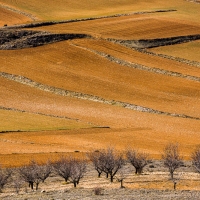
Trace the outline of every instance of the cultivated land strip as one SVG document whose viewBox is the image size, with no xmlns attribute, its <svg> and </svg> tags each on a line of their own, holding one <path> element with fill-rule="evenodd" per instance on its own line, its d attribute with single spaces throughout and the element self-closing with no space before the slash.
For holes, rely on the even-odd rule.
<svg viewBox="0 0 200 200">
<path fill-rule="evenodd" d="M 36 88 L 44 91 L 53 93 L 59 95 L 65 96 L 86 100 L 102 103 L 112 105 L 124 107 L 124 108 L 134 110 L 136 111 L 150 113 L 162 115 L 166 115 L 174 117 L 187 118 L 191 119 L 200 120 L 200 118 L 198 117 L 189 116 L 184 114 L 172 113 L 161 111 L 150 108 L 129 103 L 115 100 L 111 100 L 105 99 L 101 97 L 93 95 L 81 93 L 79 92 L 71 91 L 51 86 L 36 82 L 30 79 L 20 75 L 15 75 L 3 72 L 0 72 L 0 76 L 16 82 Z"/>
<path fill-rule="evenodd" d="M 29 13 L 19 10 L 16 9 L 12 7 L 10 7 L 6 5 L 0 3 L 0 7 L 1 7 L 5 9 L 9 10 L 18 14 L 23 15 L 27 17 L 33 21 L 37 21 L 39 19 L 37 17 Z"/>
<path fill-rule="evenodd" d="M 120 14 L 110 15 L 106 16 L 94 17 L 89 18 L 73 19 L 69 20 L 55 21 L 39 22 L 27 24 L 24 24 L 11 26 L 5 27 L 8 28 L 31 28 L 45 26 L 53 25 L 57 24 L 70 23 L 86 21 L 95 20 L 99 19 L 112 18 L 124 16 L 127 16 L 141 14 L 149 14 L 165 12 L 174 12 L 178 11 L 174 9 L 169 9 L 165 10 L 164 9 L 160 10 L 148 11 L 135 12 Z M 4 26 L 3 28 L 5 28 Z"/>
<path fill-rule="evenodd" d="M 11 111 L 15 111 L 23 113 L 28 113 L 33 114 L 46 116 L 51 117 L 64 119 L 73 120 L 78 121 L 76 122 L 81 121 L 79 119 L 71 118 L 65 116 L 61 116 L 48 114 L 37 112 L 31 112 L 24 110 L 22 110 L 14 108 L 10 108 L 2 106 L 0 106 L 0 109 L 5 110 Z"/>
<path fill-rule="evenodd" d="M 150 55 L 157 56 L 167 59 L 175 61 L 182 63 L 184 63 L 188 65 L 193 66 L 200 68 L 200 62 L 196 61 L 194 61 L 178 57 L 176 57 L 164 54 L 160 54 L 149 51 L 147 49 L 143 49 L 135 48 L 133 49 L 136 50 L 142 53 L 144 53 Z"/>
<path fill-rule="evenodd" d="M 150 72 L 164 75 L 176 77 L 183 78 L 189 80 L 200 82 L 200 77 L 193 76 L 185 74 L 184 74 L 177 72 L 170 71 L 158 68 L 154 68 L 146 66 L 139 64 L 126 61 L 113 56 L 103 52 L 98 51 L 88 48 L 74 44 L 71 42 L 70 44 L 83 49 L 89 51 L 107 59 L 112 62 L 119 64 L 123 66 L 129 67 L 133 68 Z"/>
</svg>

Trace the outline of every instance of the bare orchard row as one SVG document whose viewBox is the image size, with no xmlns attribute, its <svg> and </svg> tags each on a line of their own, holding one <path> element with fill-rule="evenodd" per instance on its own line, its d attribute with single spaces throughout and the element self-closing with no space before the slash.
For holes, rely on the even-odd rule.
<svg viewBox="0 0 200 200">
<path fill-rule="evenodd" d="M 45 181 L 49 176 L 59 176 L 63 178 L 65 182 L 72 183 L 76 187 L 84 176 L 87 170 L 86 168 L 87 160 L 79 159 L 73 157 L 67 156 L 69 157 L 62 157 L 55 162 L 49 161 L 46 163 L 40 164 L 35 161 L 31 161 L 29 164 L 18 168 L 12 169 L 7 168 L 7 169 L 0 168 L 0 192 L 2 192 L 4 186 L 11 182 L 15 189 L 18 194 L 25 181 L 33 191 L 34 188 L 37 190 L 40 183 Z M 95 169 L 98 173 L 98 177 L 100 177 L 102 173 L 105 173 L 107 178 L 110 178 L 110 181 L 113 182 L 114 177 L 121 183 L 121 187 L 123 187 L 123 181 L 126 177 L 122 170 L 128 161 L 135 169 L 135 174 L 141 174 L 145 166 L 151 162 L 148 154 L 134 149 L 130 149 L 126 150 L 125 155 L 121 152 L 116 151 L 114 148 L 108 147 L 109 148 L 98 151 L 92 151 L 87 154 L 88 157 L 93 164 Z M 162 157 L 164 166 L 168 168 L 171 179 L 174 183 L 174 189 L 176 189 L 176 182 L 173 175 L 175 170 L 179 168 L 183 163 L 182 157 L 180 155 L 178 144 L 168 144 L 163 151 Z M 200 147 L 197 147 L 195 151 L 191 154 L 192 163 L 198 173 L 200 173 Z"/>
</svg>

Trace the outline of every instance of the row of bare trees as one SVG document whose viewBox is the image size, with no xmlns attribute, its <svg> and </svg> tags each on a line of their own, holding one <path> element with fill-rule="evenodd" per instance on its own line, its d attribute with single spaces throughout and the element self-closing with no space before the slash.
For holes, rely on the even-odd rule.
<svg viewBox="0 0 200 200">
<path fill-rule="evenodd" d="M 135 174 L 141 174 L 143 171 L 144 167 L 150 163 L 151 161 L 149 158 L 149 154 L 133 149 L 128 149 L 125 153 L 125 158 L 122 153 L 118 153 L 112 148 L 106 148 L 108 149 L 96 152 L 92 152 L 88 154 L 89 158 L 92 162 L 96 171 L 98 172 L 98 176 L 99 178 L 103 172 L 104 174 L 105 172 L 107 179 L 110 174 L 110 179 L 112 183 L 113 181 L 113 177 L 119 172 L 121 174 L 116 177 L 121 183 L 121 187 L 122 186 L 122 182 L 125 177 L 120 169 L 125 165 L 127 161 L 135 168 Z M 171 180 L 174 182 L 174 187 L 175 189 L 176 182 L 174 178 L 174 173 L 176 169 L 180 168 L 183 164 L 183 158 L 180 153 L 179 146 L 180 145 L 176 144 L 170 143 L 164 147 L 162 157 L 164 164 L 165 167 L 167 167 L 170 175 Z M 198 173 L 200 173 L 200 146 L 196 148 L 196 150 L 192 153 L 191 157 L 192 163 Z"/>
<path fill-rule="evenodd" d="M 35 161 L 32 161 L 27 165 L 14 169 L 4 169 L 0 168 L 0 193 L 5 186 L 10 180 L 18 193 L 24 181 L 26 182 L 33 191 L 34 188 L 37 190 L 40 183 L 45 181 L 50 175 L 54 176 L 57 175 L 63 178 L 66 182 L 71 183 L 76 187 L 84 176 L 86 171 L 86 160 L 77 159 L 72 157 L 62 157 L 58 160 L 53 162 L 48 161 L 47 163 L 40 164 Z M 121 183 L 121 187 L 123 187 L 123 181 L 125 177 L 122 169 L 128 161 L 135 169 L 135 174 L 141 174 L 143 170 L 146 165 L 151 162 L 147 153 L 140 152 L 137 150 L 129 149 L 124 153 L 116 151 L 114 148 L 108 147 L 109 148 L 98 151 L 94 151 L 87 153 L 88 157 L 93 164 L 95 169 L 98 173 L 98 177 L 102 177 L 101 176 L 103 172 L 112 183 L 115 177 Z M 173 181 L 174 175 L 175 170 L 182 166 L 183 160 L 180 154 L 179 148 L 178 144 L 168 144 L 164 149 L 162 156 L 164 166 L 168 168 L 170 176 Z M 192 163 L 198 173 L 200 173 L 200 146 L 191 154 Z"/>
</svg>

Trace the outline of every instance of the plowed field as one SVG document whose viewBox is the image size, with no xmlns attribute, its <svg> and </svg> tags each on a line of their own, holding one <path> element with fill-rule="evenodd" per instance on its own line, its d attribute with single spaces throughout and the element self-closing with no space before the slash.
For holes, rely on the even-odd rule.
<svg viewBox="0 0 200 200">
<path fill-rule="evenodd" d="M 32 49 L 26 49 L 14 51 L 8 51 L 5 56 L 4 51 L 0 51 L 0 57 L 2 65 L 0 67 L 1 71 L 24 76 L 39 83 L 67 90 L 74 91 L 97 96 L 110 100 L 117 100 L 131 103 L 167 112 L 183 114 L 199 117 L 199 100 L 200 94 L 199 87 L 200 83 L 184 79 L 162 75 L 120 65 L 112 62 L 87 50 L 72 46 L 69 42 L 62 42 Z M 189 110 L 188 105 L 193 105 Z M 194 70 L 199 71 L 198 69 L 194 68 Z M 18 67 L 16 68 L 16 62 Z"/>
<path fill-rule="evenodd" d="M 181 20 L 174 20 L 164 17 L 166 14 L 153 16 L 157 14 L 146 15 L 148 14 L 144 14 L 142 15 L 137 15 L 125 16 L 114 18 L 110 18 L 102 19 L 87 21 L 71 23 L 61 24 L 49 26 L 41 28 L 35 28 L 38 30 L 47 30 L 51 32 L 62 33 L 68 33 L 66 32 L 75 33 L 88 33 L 96 37 L 111 38 L 126 40 L 150 39 L 159 38 L 176 37 L 174 36 L 200 34 L 200 25 L 195 23 L 185 22 Z"/>
</svg>

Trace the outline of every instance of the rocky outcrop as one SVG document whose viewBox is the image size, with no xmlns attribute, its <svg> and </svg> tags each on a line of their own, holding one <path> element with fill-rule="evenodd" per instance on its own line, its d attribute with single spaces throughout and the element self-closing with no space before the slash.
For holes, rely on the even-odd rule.
<svg viewBox="0 0 200 200">
<path fill-rule="evenodd" d="M 177 44 L 184 43 L 196 40 L 200 40 L 200 34 L 198 34 L 194 35 L 180 36 L 175 37 L 163 38 L 149 39 L 131 40 L 125 40 L 109 39 L 108 40 L 125 46 L 135 48 L 142 48 L 140 49 L 146 48 L 150 48 L 162 46 L 171 45 Z"/>
</svg>

